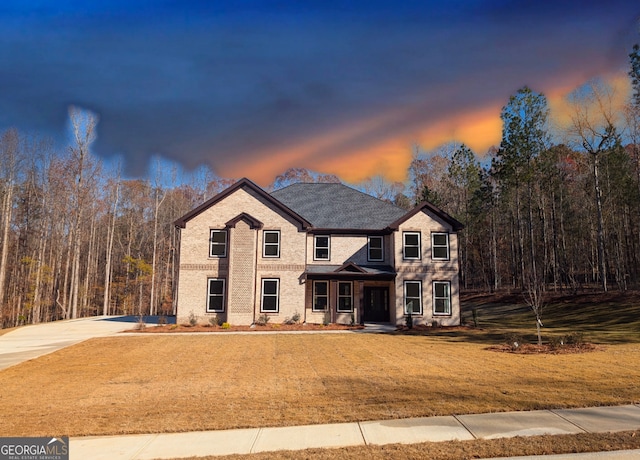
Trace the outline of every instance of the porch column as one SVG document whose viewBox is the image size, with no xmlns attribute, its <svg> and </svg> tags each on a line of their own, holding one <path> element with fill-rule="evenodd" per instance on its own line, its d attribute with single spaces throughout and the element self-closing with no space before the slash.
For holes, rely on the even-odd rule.
<svg viewBox="0 0 640 460">
<path fill-rule="evenodd" d="M 357 302 L 358 316 L 358 323 L 362 325 L 364 324 L 364 281 L 358 281 L 358 298 Z"/>
</svg>

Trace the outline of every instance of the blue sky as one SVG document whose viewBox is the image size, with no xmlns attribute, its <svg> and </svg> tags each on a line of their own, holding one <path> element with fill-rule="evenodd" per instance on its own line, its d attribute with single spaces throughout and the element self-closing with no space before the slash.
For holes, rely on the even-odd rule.
<svg viewBox="0 0 640 460">
<path fill-rule="evenodd" d="M 527 85 L 546 94 L 562 94 L 594 77 L 608 77 L 625 71 L 632 44 L 640 41 L 638 22 L 640 7 L 628 1 L 471 1 L 457 2 L 405 1 L 194 1 L 89 1 L 5 0 L 0 5 L 0 130 L 13 126 L 63 141 L 69 105 L 90 109 L 100 116 L 94 152 L 107 159 L 122 155 L 127 175 L 144 175 L 151 157 L 158 154 L 189 169 L 205 163 L 225 178 L 247 176 L 264 185 L 288 167 L 305 167 L 355 180 L 381 173 L 396 181 L 406 170 L 415 143 L 430 149 L 447 140 L 465 141 L 481 154 L 495 139 L 501 107 L 518 88 Z"/>
</svg>

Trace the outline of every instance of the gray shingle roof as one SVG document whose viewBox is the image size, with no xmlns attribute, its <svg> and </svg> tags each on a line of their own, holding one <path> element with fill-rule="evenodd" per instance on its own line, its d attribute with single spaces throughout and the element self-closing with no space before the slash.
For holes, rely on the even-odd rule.
<svg viewBox="0 0 640 460">
<path fill-rule="evenodd" d="M 297 183 L 271 193 L 273 197 L 311 223 L 315 228 L 332 229 L 355 229 L 370 230 L 383 229 L 406 214 L 405 210 L 387 202 L 378 199 L 342 184 L 328 183 Z"/>
<path fill-rule="evenodd" d="M 308 264 L 305 271 L 308 274 L 325 274 L 334 275 L 337 273 L 342 273 L 347 274 L 356 272 L 340 271 L 341 265 L 322 265 Z M 357 265 L 365 274 L 374 275 L 395 275 L 396 272 L 392 266 L 386 265 Z"/>
</svg>

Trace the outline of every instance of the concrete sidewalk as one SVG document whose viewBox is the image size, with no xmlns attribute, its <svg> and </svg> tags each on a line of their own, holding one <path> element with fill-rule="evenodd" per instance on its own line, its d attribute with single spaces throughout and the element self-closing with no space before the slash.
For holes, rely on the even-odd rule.
<svg viewBox="0 0 640 460">
<path fill-rule="evenodd" d="M 135 316 L 99 316 L 92 317 L 58 321 L 25 326 L 0 336 L 0 370 L 47 354 L 94 337 L 100 337 L 112 335 L 135 327 L 139 317 Z M 148 324 L 157 324 L 157 317 L 143 317 Z"/>
<path fill-rule="evenodd" d="M 455 440 L 490 439 L 520 436 L 567 434 L 590 432 L 614 432 L 640 429 L 640 405 L 558 410 L 548 410 L 434 417 L 303 426 L 262 428 L 180 433 L 70 438 L 70 459 L 121 460 L 161 459 L 197 456 L 241 454 L 282 450 L 300 450 L 310 448 L 332 448 L 363 445 L 380 445 L 394 443 L 413 443 Z M 596 459 L 619 460 L 640 458 L 640 450 L 615 453 L 578 454 L 546 457 L 527 457 L 531 459 Z"/>
</svg>

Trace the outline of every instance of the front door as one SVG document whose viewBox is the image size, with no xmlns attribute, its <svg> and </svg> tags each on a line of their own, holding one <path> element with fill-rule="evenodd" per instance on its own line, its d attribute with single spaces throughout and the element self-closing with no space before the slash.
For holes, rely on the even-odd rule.
<svg viewBox="0 0 640 460">
<path fill-rule="evenodd" d="M 368 287 L 364 286 L 364 312 L 363 317 L 365 322 L 390 322 L 389 307 L 389 291 L 387 287 Z"/>
</svg>

